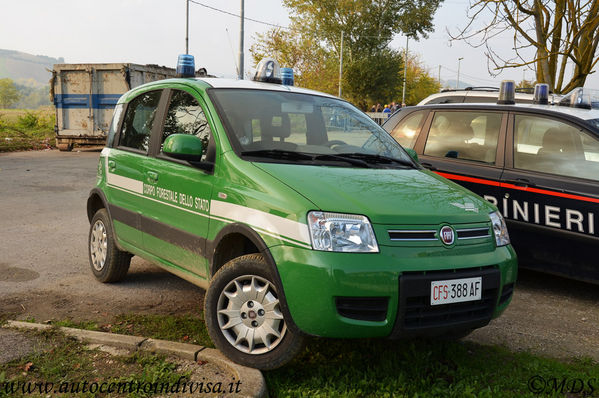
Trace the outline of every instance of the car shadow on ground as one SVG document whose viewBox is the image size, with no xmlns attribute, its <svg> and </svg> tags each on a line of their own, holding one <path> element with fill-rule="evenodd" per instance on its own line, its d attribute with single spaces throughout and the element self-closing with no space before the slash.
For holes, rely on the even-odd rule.
<svg viewBox="0 0 599 398">
<path fill-rule="evenodd" d="M 595 303 L 599 300 L 599 285 L 591 283 L 567 278 L 560 276 L 532 270 L 520 268 L 517 283 L 517 288 L 524 288 L 530 291 L 535 291 L 559 295 L 565 298 L 579 299 L 591 301 Z"/>
</svg>

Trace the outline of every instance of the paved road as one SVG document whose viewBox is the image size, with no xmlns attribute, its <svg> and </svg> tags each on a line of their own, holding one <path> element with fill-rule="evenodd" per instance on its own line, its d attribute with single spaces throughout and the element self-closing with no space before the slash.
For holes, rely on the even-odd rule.
<svg viewBox="0 0 599 398">
<path fill-rule="evenodd" d="M 0 314 L 9 314 L 18 319 L 33 317 L 41 322 L 47 319 L 99 320 L 108 322 L 114 314 L 135 312 L 169 314 L 195 313 L 201 305 L 204 291 L 138 258 L 134 258 L 127 279 L 119 284 L 103 284 L 96 282 L 89 270 L 86 247 L 88 227 L 85 206 L 88 193 L 94 183 L 99 151 L 63 153 L 56 151 L 40 151 L 5 154 L 0 154 Z M 599 359 L 599 286 L 582 283 L 531 272 L 522 271 L 512 304 L 503 316 L 469 337 L 473 341 L 505 345 L 517 350 L 527 349 L 558 357 L 589 356 Z"/>
</svg>

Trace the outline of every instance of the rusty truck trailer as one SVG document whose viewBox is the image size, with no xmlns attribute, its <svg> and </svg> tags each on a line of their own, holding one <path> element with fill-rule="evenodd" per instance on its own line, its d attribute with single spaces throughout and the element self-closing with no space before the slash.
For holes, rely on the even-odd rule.
<svg viewBox="0 0 599 398">
<path fill-rule="evenodd" d="M 115 105 L 122 94 L 135 87 L 148 82 L 174 77 L 176 73 L 175 69 L 153 65 L 141 65 L 129 63 L 108 63 L 104 64 L 54 64 L 50 92 L 56 111 L 56 121 L 55 130 L 57 147 L 63 151 L 70 151 L 74 144 L 93 145 L 104 145 L 106 140 Z"/>
</svg>

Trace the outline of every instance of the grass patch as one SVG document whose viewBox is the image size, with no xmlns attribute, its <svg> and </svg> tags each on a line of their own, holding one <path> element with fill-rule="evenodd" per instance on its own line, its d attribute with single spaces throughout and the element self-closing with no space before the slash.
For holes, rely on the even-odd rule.
<svg viewBox="0 0 599 398">
<path fill-rule="evenodd" d="M 89 330 L 99 331 L 100 327 L 97 322 L 93 321 L 81 321 L 77 322 L 70 320 L 61 320 L 59 321 L 52 321 L 52 325 L 58 327 L 64 327 Z"/>
<path fill-rule="evenodd" d="M 124 356 L 115 356 L 96 350 L 92 350 L 72 338 L 66 336 L 54 329 L 41 332 L 33 332 L 29 335 L 40 342 L 41 346 L 49 349 L 0 366 L 0 397 L 16 397 L 37 395 L 48 396 L 70 396 L 84 397 L 107 396 L 123 397 L 130 396 L 146 396 L 157 395 L 152 391 L 135 391 L 131 394 L 127 388 L 110 394 L 101 394 L 97 391 L 93 392 L 83 392 L 83 383 L 87 382 L 88 390 L 92 388 L 92 383 L 129 383 L 136 386 L 140 383 L 167 383 L 174 384 L 182 377 L 189 378 L 190 372 L 179 372 L 177 365 L 160 356 L 142 352 L 138 352 Z M 23 394 L 23 390 L 10 390 L 19 383 L 32 383 L 25 386 L 34 394 Z M 67 387 L 62 383 L 68 383 L 69 391 L 62 390 Z M 46 382 L 53 383 L 48 391 Z M 36 387 L 35 383 L 42 383 L 40 387 Z M 41 394 L 38 388 L 43 389 Z"/>
<path fill-rule="evenodd" d="M 130 314 L 122 314 L 117 316 L 112 324 L 100 326 L 100 330 L 109 332 L 175 341 L 201 345 L 209 347 L 213 347 L 204 323 L 203 319 L 196 316 L 188 315 L 152 315 Z"/>
<path fill-rule="evenodd" d="M 541 376 L 546 383 L 541 396 L 564 396 L 573 387 L 574 396 L 599 396 L 599 365 L 591 360 L 579 360 L 567 362 L 544 358 L 525 353 L 513 353 L 501 347 L 482 346 L 465 342 L 442 342 L 420 341 L 403 342 L 384 340 L 346 340 L 312 339 L 302 354 L 284 368 L 265 373 L 270 396 L 309 397 L 488 397 L 540 396 L 529 390 L 529 380 L 534 376 Z M 585 383 L 583 391 L 579 391 L 578 381 L 575 386 L 573 380 L 580 380 Z M 552 390 L 552 378 L 557 378 L 557 390 Z M 558 384 L 564 379 L 569 380 L 561 391 Z M 539 378 L 533 388 L 544 387 Z"/>
<path fill-rule="evenodd" d="M 55 146 L 55 135 L 54 131 L 55 119 L 54 107 L 45 107 L 38 110 L 28 110 L 0 109 L 0 152 L 51 148 Z"/>
</svg>

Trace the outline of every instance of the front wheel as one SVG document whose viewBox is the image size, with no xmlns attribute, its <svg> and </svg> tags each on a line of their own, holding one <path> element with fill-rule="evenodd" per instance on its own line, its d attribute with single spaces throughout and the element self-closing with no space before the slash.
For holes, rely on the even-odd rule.
<svg viewBox="0 0 599 398">
<path fill-rule="evenodd" d="M 281 309 L 280 295 L 274 281 L 271 269 L 260 254 L 250 254 L 233 259 L 223 266 L 214 276 L 205 297 L 205 318 L 208 331 L 216 347 L 228 357 L 239 364 L 264 370 L 274 369 L 282 366 L 291 360 L 303 347 L 303 336 L 290 330 Z"/>
</svg>

